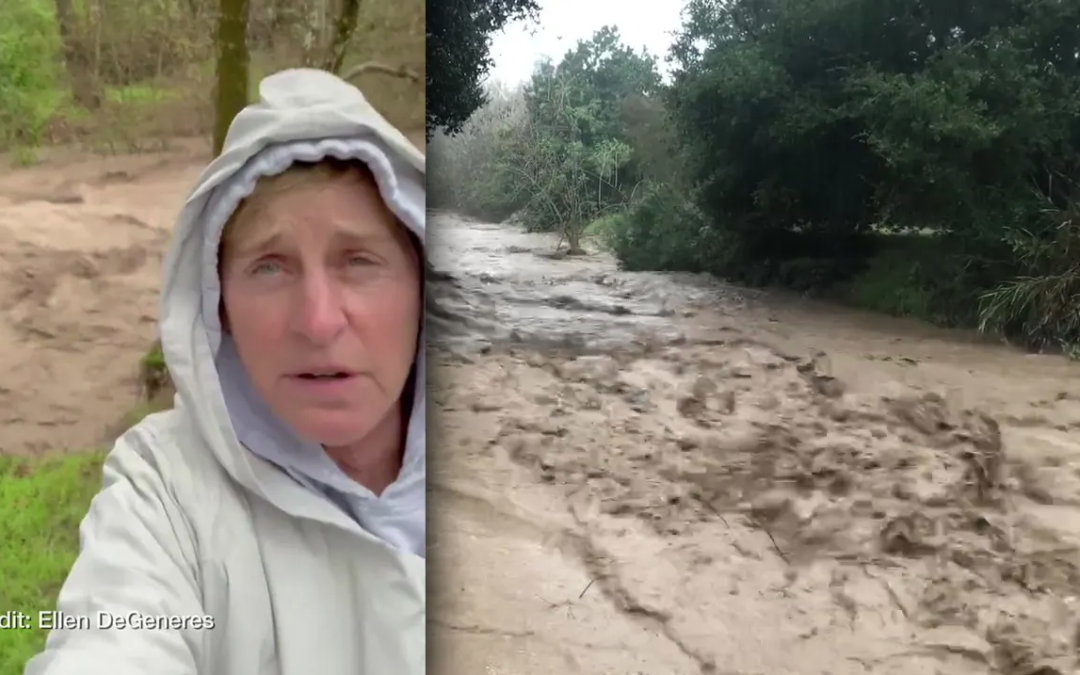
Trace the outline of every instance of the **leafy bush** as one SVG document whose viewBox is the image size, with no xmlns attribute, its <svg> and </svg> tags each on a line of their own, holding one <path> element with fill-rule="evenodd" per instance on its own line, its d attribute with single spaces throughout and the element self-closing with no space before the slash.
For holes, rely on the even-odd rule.
<svg viewBox="0 0 1080 675">
<path fill-rule="evenodd" d="M 1027 229 L 1010 231 L 1007 241 L 1018 268 L 1015 276 L 981 295 L 978 320 L 981 330 L 1010 336 L 1025 344 L 1041 347 L 1062 347 L 1072 352 L 1080 343 L 1080 204 L 1075 202 L 1064 208 L 1047 208 L 1043 213 L 1046 233 Z"/>
<path fill-rule="evenodd" d="M 726 258 L 722 242 L 715 231 L 708 227 L 703 215 L 694 205 L 690 195 L 683 190 L 667 184 L 652 184 L 647 187 L 643 196 L 626 210 L 615 216 L 609 216 L 606 242 L 625 269 L 633 270 L 657 269 L 693 272 L 718 272 L 725 268 Z"/>
<path fill-rule="evenodd" d="M 0 146 L 35 144 L 49 119 L 60 102 L 57 84 L 60 60 L 59 40 L 50 3 L 43 0 L 7 0 L 0 3 Z"/>
</svg>

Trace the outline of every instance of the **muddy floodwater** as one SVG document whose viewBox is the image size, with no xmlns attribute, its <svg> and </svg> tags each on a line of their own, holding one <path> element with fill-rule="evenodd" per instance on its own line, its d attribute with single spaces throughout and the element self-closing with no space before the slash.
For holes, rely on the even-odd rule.
<svg viewBox="0 0 1080 675">
<path fill-rule="evenodd" d="M 1080 422 L 1080 368 L 1059 357 L 1026 354 L 957 333 L 724 285 L 704 277 L 622 273 L 606 255 L 558 258 L 552 238 L 434 213 L 429 224 L 433 258 L 431 490 L 431 661 L 435 673 L 673 675 L 712 673 L 737 675 L 964 674 L 1048 675 L 1077 672 L 1080 580 L 1080 456 L 1075 439 Z"/>
<path fill-rule="evenodd" d="M 1024 354 L 961 334 L 732 287 L 702 277 L 623 273 L 603 254 L 558 259 L 552 239 L 435 213 L 431 216 L 432 294 L 431 570 L 432 672 L 442 675 L 625 675 L 1068 674 L 1077 672 L 1078 546 L 1080 542 L 1080 368 L 1058 357 Z M 0 174 L 0 408 L 4 425 L 0 453 L 38 454 L 98 447 L 138 394 L 138 361 L 155 335 L 159 269 L 176 211 L 208 156 L 202 146 L 131 157 L 69 159 Z"/>
</svg>

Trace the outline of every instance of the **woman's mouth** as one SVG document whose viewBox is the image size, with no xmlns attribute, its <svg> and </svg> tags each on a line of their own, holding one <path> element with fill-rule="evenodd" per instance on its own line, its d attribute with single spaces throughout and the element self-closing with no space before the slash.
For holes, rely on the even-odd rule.
<svg viewBox="0 0 1080 675">
<path fill-rule="evenodd" d="M 288 379 L 290 386 L 300 395 L 337 400 L 343 397 L 350 397 L 355 394 L 354 387 L 358 377 L 356 372 L 342 370 L 328 371 L 302 372 L 291 375 Z"/>
<path fill-rule="evenodd" d="M 315 381 L 322 380 L 338 380 L 352 377 L 352 374 L 344 371 L 329 373 L 302 373 L 295 376 L 302 379 Z"/>
<path fill-rule="evenodd" d="M 297 395 L 305 399 L 338 405 L 346 401 L 352 401 L 356 393 L 356 382 L 360 380 L 359 376 L 349 370 L 335 370 L 331 372 L 299 373 L 286 378 L 286 386 Z"/>
</svg>

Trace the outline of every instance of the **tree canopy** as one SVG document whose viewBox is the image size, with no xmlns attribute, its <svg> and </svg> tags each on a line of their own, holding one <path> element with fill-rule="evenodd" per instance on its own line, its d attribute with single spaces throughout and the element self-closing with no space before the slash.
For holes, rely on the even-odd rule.
<svg viewBox="0 0 1080 675">
<path fill-rule="evenodd" d="M 626 268 L 705 271 L 742 283 L 775 285 L 847 299 L 865 307 L 955 325 L 973 325 L 1034 345 L 1080 346 L 1080 191 L 1080 4 L 1058 0 L 992 0 L 960 3 L 917 0 L 688 0 L 683 25 L 670 47 L 668 77 L 662 82 L 653 57 L 623 46 L 615 29 L 603 29 L 555 62 L 541 64 L 522 91 L 499 94 L 500 116 L 485 108 L 462 128 L 461 138 L 434 138 L 432 161 L 461 162 L 466 145 L 487 159 L 472 171 L 436 170 L 431 196 L 450 207 L 494 218 L 517 212 L 527 226 L 576 236 L 598 233 Z M 450 190 L 443 175 L 470 183 Z"/>
<path fill-rule="evenodd" d="M 447 0 L 428 4 L 426 19 L 426 36 L 427 44 L 426 75 L 427 97 L 426 126 L 429 135 L 439 127 L 451 133 L 459 132 L 464 122 L 486 101 L 482 84 L 492 64 L 490 53 L 491 36 L 514 20 L 535 16 L 538 11 L 537 0 Z"/>
</svg>

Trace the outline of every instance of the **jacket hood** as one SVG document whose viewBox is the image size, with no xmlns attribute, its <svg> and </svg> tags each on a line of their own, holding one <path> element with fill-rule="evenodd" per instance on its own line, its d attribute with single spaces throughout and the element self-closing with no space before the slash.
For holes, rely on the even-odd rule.
<svg viewBox="0 0 1080 675">
<path fill-rule="evenodd" d="M 414 520 L 417 508 L 422 529 L 426 454 L 423 329 L 415 367 L 412 414 L 408 426 L 404 464 L 398 479 L 378 498 L 346 477 L 318 446 L 303 442 L 277 420 L 252 389 L 229 337 L 223 333 L 219 318 L 220 287 L 217 269 L 218 246 L 224 224 L 243 198 L 250 194 L 259 178 L 280 173 L 297 161 L 312 162 L 329 157 L 362 161 L 370 167 L 385 203 L 424 246 L 425 238 L 425 156 L 371 106 L 357 88 L 329 73 L 310 69 L 292 69 L 268 77 L 260 83 L 258 101 L 244 109 L 232 122 L 221 154 L 202 172 L 181 210 L 164 263 L 159 328 L 164 358 L 177 391 L 175 406 L 188 414 L 222 466 L 237 482 L 294 516 L 334 520 L 333 512 L 283 486 L 279 473 L 253 455 L 258 455 L 308 486 L 312 483 L 361 496 L 370 508 Z"/>
</svg>

